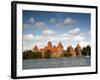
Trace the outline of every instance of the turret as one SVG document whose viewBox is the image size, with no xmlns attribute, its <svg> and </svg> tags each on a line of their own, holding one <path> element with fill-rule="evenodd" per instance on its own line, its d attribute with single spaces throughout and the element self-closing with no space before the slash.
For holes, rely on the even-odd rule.
<svg viewBox="0 0 100 80">
<path fill-rule="evenodd" d="M 48 48 L 52 48 L 52 44 L 50 40 L 48 43 Z"/>
<path fill-rule="evenodd" d="M 78 43 L 75 49 L 76 55 L 78 56 L 82 56 L 81 52 L 81 48 L 79 44 Z"/>
<path fill-rule="evenodd" d="M 61 42 L 59 42 L 57 48 L 58 53 L 63 53 L 63 46 Z"/>
<path fill-rule="evenodd" d="M 38 52 L 38 46 L 37 48 L 36 44 L 32 50 L 34 52 Z"/>
</svg>

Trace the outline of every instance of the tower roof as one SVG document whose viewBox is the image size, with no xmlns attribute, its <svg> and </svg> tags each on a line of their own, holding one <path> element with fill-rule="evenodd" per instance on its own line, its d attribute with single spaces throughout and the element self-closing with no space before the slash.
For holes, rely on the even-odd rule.
<svg viewBox="0 0 100 80">
<path fill-rule="evenodd" d="M 77 47 L 80 48 L 82 47 L 80 46 L 78 42 Z"/>
<path fill-rule="evenodd" d="M 36 44 L 33 49 L 34 50 L 38 50 L 38 48 Z"/>
<path fill-rule="evenodd" d="M 50 40 L 48 43 L 48 44 L 52 44 Z"/>
<path fill-rule="evenodd" d="M 48 47 L 52 47 L 52 44 L 50 40 L 48 43 Z"/>
<path fill-rule="evenodd" d="M 54 48 L 56 48 L 55 44 L 53 47 Z"/>
<path fill-rule="evenodd" d="M 58 45 L 58 47 L 62 47 L 63 49 L 63 46 L 61 42 L 59 42 Z"/>
</svg>

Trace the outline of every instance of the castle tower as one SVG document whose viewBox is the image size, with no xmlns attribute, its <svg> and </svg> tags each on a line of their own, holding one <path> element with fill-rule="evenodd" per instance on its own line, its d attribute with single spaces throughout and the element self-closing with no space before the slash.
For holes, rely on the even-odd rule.
<svg viewBox="0 0 100 80">
<path fill-rule="evenodd" d="M 38 52 L 38 46 L 37 48 L 36 44 L 32 50 L 34 52 Z"/>
<path fill-rule="evenodd" d="M 63 46 L 61 42 L 59 42 L 57 48 L 58 53 L 63 53 Z"/>
<path fill-rule="evenodd" d="M 76 55 L 78 56 L 82 56 L 81 52 L 81 48 L 79 44 L 78 43 L 75 49 Z"/>
<path fill-rule="evenodd" d="M 52 44 L 50 40 L 48 43 L 48 48 L 51 49 L 52 48 Z"/>
<path fill-rule="evenodd" d="M 75 53 L 73 47 L 71 45 L 67 48 L 67 52 L 69 56 L 75 56 Z"/>
</svg>

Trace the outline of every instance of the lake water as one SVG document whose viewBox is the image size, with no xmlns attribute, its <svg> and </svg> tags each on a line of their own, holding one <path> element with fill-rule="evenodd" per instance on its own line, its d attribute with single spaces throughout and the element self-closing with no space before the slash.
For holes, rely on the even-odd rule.
<svg viewBox="0 0 100 80">
<path fill-rule="evenodd" d="M 91 64 L 91 62 L 90 57 L 70 57 L 66 58 L 59 58 L 45 59 L 31 59 L 23 60 L 23 69 L 35 69 L 48 68 L 57 68 L 70 67 L 77 67 L 86 66 L 90 66 Z"/>
</svg>

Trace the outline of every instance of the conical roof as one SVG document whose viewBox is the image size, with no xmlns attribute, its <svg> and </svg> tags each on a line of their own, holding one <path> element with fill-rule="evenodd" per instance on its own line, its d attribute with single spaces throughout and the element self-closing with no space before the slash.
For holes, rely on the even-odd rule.
<svg viewBox="0 0 100 80">
<path fill-rule="evenodd" d="M 55 44 L 53 47 L 54 48 L 56 48 Z"/>
<path fill-rule="evenodd" d="M 38 48 L 36 44 L 33 49 L 34 50 L 38 50 Z"/>
<path fill-rule="evenodd" d="M 63 49 L 63 46 L 61 42 L 59 42 L 58 45 L 58 47 L 62 47 Z"/>
<path fill-rule="evenodd" d="M 78 42 L 77 47 L 80 48 L 81 48 Z"/>
<path fill-rule="evenodd" d="M 50 40 L 48 43 L 48 47 L 52 47 L 52 44 Z"/>
</svg>

